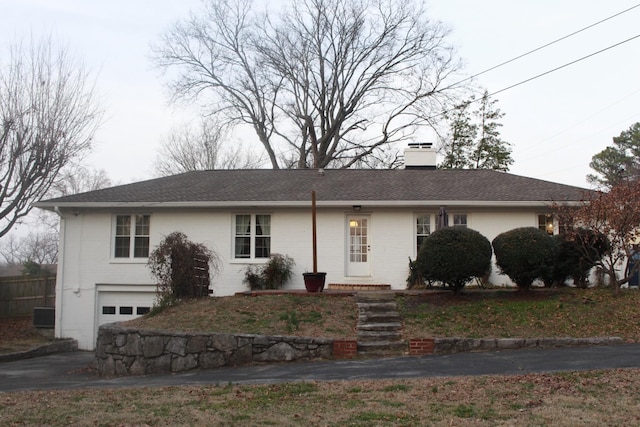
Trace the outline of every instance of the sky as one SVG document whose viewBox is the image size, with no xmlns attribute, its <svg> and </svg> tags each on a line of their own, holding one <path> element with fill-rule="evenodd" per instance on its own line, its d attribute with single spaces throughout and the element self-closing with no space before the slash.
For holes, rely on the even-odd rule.
<svg viewBox="0 0 640 427">
<path fill-rule="evenodd" d="M 4 55 L 11 40 L 51 34 L 72 50 L 94 74 L 99 98 L 105 110 L 104 121 L 96 135 L 94 152 L 84 161 L 90 166 L 105 170 L 114 183 L 126 183 L 153 177 L 153 161 L 162 139 L 170 129 L 196 117 L 196 112 L 169 105 L 165 78 L 152 64 L 150 46 L 157 43 L 169 26 L 200 7 L 200 0 L 0 0 L 0 52 Z M 613 143 L 611 138 L 640 120 L 640 42 L 638 38 L 547 75 L 493 95 L 503 113 L 501 133 L 503 138 L 512 144 L 514 163 L 509 170 L 514 174 L 585 187 L 591 157 Z M 637 5 L 636 0 L 620 0 L 605 2 L 598 0 L 432 0 L 426 2 L 431 20 L 440 21 L 451 29 L 448 41 L 456 47 L 467 75 L 476 74 Z M 640 34 L 640 11 L 638 7 L 604 23 L 476 78 L 476 83 L 493 93 L 609 47 Z M 265 0 L 255 0 L 256 5 L 264 6 Z"/>
</svg>

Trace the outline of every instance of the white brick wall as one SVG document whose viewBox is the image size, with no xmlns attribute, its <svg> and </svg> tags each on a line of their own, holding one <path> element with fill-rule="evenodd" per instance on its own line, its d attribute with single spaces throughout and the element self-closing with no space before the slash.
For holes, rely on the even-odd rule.
<svg viewBox="0 0 640 427">
<path fill-rule="evenodd" d="M 94 349 L 98 320 L 96 285 L 154 285 L 145 260 L 121 261 L 112 259 L 112 214 L 108 212 L 84 212 L 77 215 L 67 214 L 64 221 L 61 260 L 57 287 L 56 336 L 77 338 L 81 349 Z M 370 215 L 371 277 L 346 277 L 345 262 L 347 238 L 347 215 L 354 213 L 348 208 L 319 208 L 317 229 L 318 241 L 318 270 L 327 272 L 327 283 L 388 283 L 395 289 L 404 289 L 408 272 L 408 258 L 415 258 L 414 213 L 419 212 L 431 212 L 435 215 L 439 208 L 402 209 L 398 208 L 368 209 L 364 206 L 361 213 Z M 232 261 L 232 215 L 236 213 L 254 213 L 252 209 L 238 210 L 200 210 L 187 211 L 169 210 L 145 213 L 151 213 L 151 230 L 150 243 L 152 248 L 171 232 L 182 231 L 193 241 L 205 244 L 218 253 L 223 261 L 223 271 L 213 280 L 215 296 L 230 295 L 247 289 L 242 283 L 247 262 Z M 312 237 L 310 209 L 261 209 L 254 212 L 271 214 L 272 226 L 272 252 L 287 254 L 296 261 L 294 276 L 286 288 L 303 289 L 302 273 L 312 270 Z M 537 212 L 533 210 L 456 209 L 456 212 L 467 213 L 469 227 L 477 230 L 491 240 L 499 233 L 518 227 L 537 225 Z M 510 282 L 506 277 L 498 275 L 494 268 L 491 279 L 496 285 Z"/>
</svg>

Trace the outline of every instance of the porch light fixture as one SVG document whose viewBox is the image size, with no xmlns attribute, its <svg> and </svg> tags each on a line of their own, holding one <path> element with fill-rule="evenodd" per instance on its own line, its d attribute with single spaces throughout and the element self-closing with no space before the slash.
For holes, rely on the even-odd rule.
<svg viewBox="0 0 640 427">
<path fill-rule="evenodd" d="M 353 211 L 356 212 L 360 212 L 361 210 L 361 205 L 354 205 L 353 207 Z"/>
</svg>

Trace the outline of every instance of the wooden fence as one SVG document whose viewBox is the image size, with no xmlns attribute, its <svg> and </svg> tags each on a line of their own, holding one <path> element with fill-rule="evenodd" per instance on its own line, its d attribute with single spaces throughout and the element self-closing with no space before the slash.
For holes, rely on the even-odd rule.
<svg viewBox="0 0 640 427">
<path fill-rule="evenodd" d="M 0 317 L 12 317 L 33 316 L 33 307 L 51 307 L 55 306 L 55 289 L 56 279 L 55 275 L 35 277 L 29 276 L 0 277 Z"/>
</svg>

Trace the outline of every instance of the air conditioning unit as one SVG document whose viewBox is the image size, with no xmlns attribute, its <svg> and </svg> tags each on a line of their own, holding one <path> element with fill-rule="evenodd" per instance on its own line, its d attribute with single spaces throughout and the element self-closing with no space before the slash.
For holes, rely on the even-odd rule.
<svg viewBox="0 0 640 427">
<path fill-rule="evenodd" d="M 33 312 L 33 326 L 37 328 L 44 328 L 51 329 L 55 327 L 55 307 L 34 307 Z"/>
</svg>

